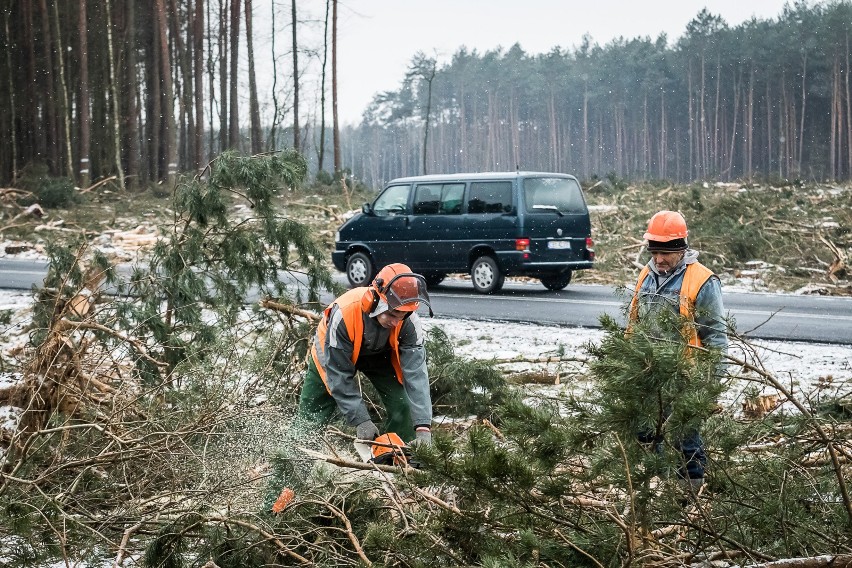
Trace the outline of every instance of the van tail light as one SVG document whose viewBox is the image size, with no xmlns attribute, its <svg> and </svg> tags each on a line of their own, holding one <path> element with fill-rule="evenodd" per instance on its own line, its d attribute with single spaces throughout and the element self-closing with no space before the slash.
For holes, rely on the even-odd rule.
<svg viewBox="0 0 852 568">
<path fill-rule="evenodd" d="M 515 246 L 516 250 L 521 251 L 525 251 L 529 249 L 530 242 L 530 238 L 519 238 L 515 240 Z"/>
<path fill-rule="evenodd" d="M 591 261 L 595 260 L 594 242 L 591 237 L 587 237 L 585 241 L 586 244 L 586 248 L 588 252 L 588 259 Z"/>
</svg>

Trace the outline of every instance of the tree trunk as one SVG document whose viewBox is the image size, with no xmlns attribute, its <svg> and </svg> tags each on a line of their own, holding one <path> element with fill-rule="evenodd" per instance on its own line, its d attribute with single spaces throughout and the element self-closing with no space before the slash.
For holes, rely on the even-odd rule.
<svg viewBox="0 0 852 568">
<path fill-rule="evenodd" d="M 341 170 L 341 155 L 338 113 L 337 68 L 337 10 L 338 0 L 332 0 L 332 101 L 333 123 L 334 170 L 337 175 Z"/>
<path fill-rule="evenodd" d="M 11 7 L 4 10 L 4 25 L 6 44 L 6 59 L 8 74 L 8 90 L 10 114 L 10 125 L 9 132 L 11 152 L 10 160 L 11 164 L 11 178 L 13 187 L 16 184 L 18 151 L 16 132 L 16 108 L 13 72 L 11 52 L 12 54 L 11 43 L 12 45 L 10 26 Z"/>
<path fill-rule="evenodd" d="M 181 29 L 181 14 L 178 8 L 177 0 L 170 0 L 170 19 L 172 23 L 172 37 L 174 38 L 175 62 L 178 68 L 177 75 L 180 79 L 178 86 L 177 100 L 180 113 L 180 144 L 181 148 L 179 161 L 181 170 L 192 169 L 191 161 L 196 152 L 194 147 L 195 139 L 194 86 L 191 65 L 191 57 L 187 50 L 194 44 L 191 32 L 192 24 L 187 24 L 187 40 L 185 44 Z"/>
<path fill-rule="evenodd" d="M 138 92 L 136 72 L 136 52 L 135 33 L 136 29 L 135 2 L 131 0 L 124 3 L 125 9 L 125 28 L 123 32 L 123 43 L 126 47 L 124 56 L 125 62 L 123 70 L 125 99 L 124 110 L 124 131 L 126 152 L 125 157 L 126 171 L 130 189 L 136 189 L 138 185 L 140 151 L 138 109 L 137 100 Z"/>
<path fill-rule="evenodd" d="M 191 158 L 191 165 L 196 171 L 200 169 L 203 161 L 204 125 L 204 100 L 203 85 L 204 63 L 204 0 L 195 0 L 195 9 L 192 27 L 194 71 L 193 75 L 195 86 L 194 92 L 195 98 L 194 104 L 196 129 L 194 133 L 195 137 L 194 144 L 195 153 Z"/>
<path fill-rule="evenodd" d="M 39 8 L 41 17 L 43 54 L 44 60 L 42 68 L 45 77 L 40 90 L 47 120 L 47 129 L 44 138 L 49 170 L 53 173 L 57 173 L 59 161 L 58 140 L 58 134 L 56 120 L 56 108 L 54 102 L 56 97 L 53 73 L 54 66 L 53 57 L 52 33 L 50 27 L 50 17 L 46 0 L 39 0 Z"/>
<path fill-rule="evenodd" d="M 293 68 L 294 101 L 293 104 L 293 146 L 296 151 L 300 150 L 299 108 L 299 79 L 298 56 L 297 27 L 297 19 L 296 0 L 291 0 L 292 26 L 292 46 Z"/>
<path fill-rule="evenodd" d="M 259 154 L 263 149 L 258 98 L 255 73 L 255 66 L 253 48 L 252 13 L 252 0 L 245 0 L 246 40 L 247 44 L 249 91 L 250 130 L 251 150 L 252 154 Z"/>
<path fill-rule="evenodd" d="M 53 3 L 56 32 L 57 57 L 63 106 L 62 112 L 64 129 L 64 147 L 65 171 L 67 176 L 73 179 L 74 173 L 72 150 L 71 121 L 71 107 L 69 99 L 67 82 L 65 74 L 66 70 L 65 60 L 62 55 L 64 50 L 61 38 L 61 31 L 59 15 L 58 3 Z"/>
<path fill-rule="evenodd" d="M 240 12 L 240 0 L 231 0 L 230 25 L 230 101 L 228 145 L 229 149 L 238 150 L 240 145 L 239 104 L 238 96 L 239 90 L 239 69 L 238 64 Z"/>
<path fill-rule="evenodd" d="M 324 166 L 325 144 L 325 116 L 326 72 L 328 49 L 328 29 L 330 4 L 331 0 L 326 0 L 325 5 L 324 31 L 323 48 L 323 55 L 321 71 L 320 111 L 320 127 L 318 157 L 318 171 L 322 171 Z"/>
<path fill-rule="evenodd" d="M 844 79 L 846 100 L 846 118 L 847 134 L 846 138 L 847 156 L 847 168 L 846 173 L 847 177 L 852 177 L 852 96 L 850 96 L 850 80 L 849 76 L 850 70 L 850 51 L 849 32 L 847 31 L 845 36 L 846 42 L 845 74 L 843 75 Z"/>
<path fill-rule="evenodd" d="M 118 91 L 116 86 L 117 82 L 116 66 L 114 53 L 112 31 L 112 19 L 111 0 L 105 0 L 105 4 L 107 21 L 107 31 L 109 74 L 109 81 L 111 97 L 111 109 L 114 145 L 114 161 L 116 170 L 116 174 L 121 192 L 125 191 L 124 171 L 122 166 L 121 155 L 122 146 L 121 141 L 120 118 L 120 110 Z"/>
<path fill-rule="evenodd" d="M 229 123 L 228 106 L 228 27 L 227 23 L 228 5 L 229 0 L 219 0 L 219 6 L 220 10 L 219 19 L 219 39 L 218 43 L 219 55 L 220 79 L 220 137 L 219 151 L 221 152 L 228 148 Z"/>
<path fill-rule="evenodd" d="M 78 17 L 79 67 L 79 102 L 78 106 L 79 136 L 78 148 L 79 156 L 79 182 L 81 187 L 85 188 L 90 185 L 89 153 L 90 141 L 90 124 L 88 68 L 88 28 L 86 4 L 86 0 L 78 0 Z"/>
<path fill-rule="evenodd" d="M 171 64 L 169 56 L 168 33 L 168 24 L 166 13 L 165 0 L 155 0 L 156 4 L 158 36 L 160 53 L 162 94 L 163 136 L 162 135 L 163 151 L 167 166 L 166 174 L 168 187 L 173 188 L 176 180 L 177 166 L 177 155 L 176 132 L 174 112 L 174 101 Z"/>
<path fill-rule="evenodd" d="M 801 112 L 798 137 L 798 145 L 797 168 L 802 176 L 802 163 L 804 139 L 805 118 L 807 94 L 806 87 L 807 65 L 807 51 L 804 50 L 802 58 L 801 100 Z"/>
<path fill-rule="evenodd" d="M 22 129 L 21 148 L 24 159 L 44 156 L 43 149 L 44 139 L 42 121 L 37 118 L 40 114 L 39 100 L 36 94 L 37 86 L 36 61 L 33 20 L 34 2 L 24 2 L 20 4 L 23 17 L 23 37 L 24 47 L 22 55 L 26 61 L 26 69 L 25 100 L 30 102 L 22 106 L 24 124 Z M 10 82 L 9 87 L 13 88 L 14 83 Z M 11 50 L 8 51 L 11 57 Z"/>
</svg>

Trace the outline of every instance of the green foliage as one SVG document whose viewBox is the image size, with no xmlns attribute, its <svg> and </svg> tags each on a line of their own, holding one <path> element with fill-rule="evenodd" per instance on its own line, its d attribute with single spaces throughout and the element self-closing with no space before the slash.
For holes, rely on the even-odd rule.
<svg viewBox="0 0 852 568">
<path fill-rule="evenodd" d="M 182 527 L 175 525 L 167 525 L 149 542 L 146 548 L 143 561 L 143 566 L 147 568 L 182 568 L 187 565 L 183 556 L 185 547 L 184 539 L 182 537 Z"/>
<path fill-rule="evenodd" d="M 166 239 L 156 244 L 147 267 L 138 267 L 128 291 L 142 300 L 122 307 L 123 325 L 141 337 L 148 337 L 162 349 L 161 356 L 172 368 L 183 360 L 205 357 L 203 352 L 217 334 L 215 326 L 205 322 L 204 310 L 214 310 L 218 315 L 217 321 L 232 322 L 241 311 L 245 299 L 250 290 L 263 296 L 283 297 L 296 301 L 318 302 L 319 287 L 335 288 L 324 262 L 325 252 L 316 242 L 313 233 L 302 223 L 282 216 L 277 212 L 275 196 L 284 188 L 297 186 L 307 173 L 304 159 L 296 152 L 283 152 L 278 154 L 248 157 L 227 153 L 211 163 L 207 176 L 182 182 L 174 191 L 175 221 Z M 305 272 L 308 281 L 307 298 L 292 292 L 292 285 L 281 271 Z M 248 205 L 249 216 L 236 219 L 232 213 L 235 203 Z M 139 372 L 149 376 L 151 369 L 142 367 Z"/>
<path fill-rule="evenodd" d="M 21 188 L 32 193 L 33 197 L 22 200 L 22 204 L 27 205 L 31 203 L 37 203 L 46 209 L 52 209 L 70 206 L 78 200 L 74 190 L 73 180 L 63 177 L 54 177 L 49 175 L 47 166 L 43 164 L 32 164 L 25 169 L 24 174 L 21 178 L 19 184 Z"/>
<path fill-rule="evenodd" d="M 487 362 L 465 359 L 455 355 L 452 343 L 443 330 L 438 327 L 433 327 L 429 330 L 426 344 L 433 406 L 437 414 L 460 417 L 474 415 L 483 418 L 495 419 L 494 410 L 506 396 L 508 387 L 502 373 L 492 365 Z"/>
</svg>

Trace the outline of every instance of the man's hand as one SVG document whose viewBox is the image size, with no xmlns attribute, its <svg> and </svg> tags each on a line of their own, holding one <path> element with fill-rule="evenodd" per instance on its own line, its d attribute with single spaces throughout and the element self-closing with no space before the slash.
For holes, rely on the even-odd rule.
<svg viewBox="0 0 852 568">
<path fill-rule="evenodd" d="M 356 430 L 356 437 L 360 440 L 365 440 L 372 441 L 379 435 L 379 431 L 375 424 L 372 421 L 368 420 L 357 425 Z"/>
<path fill-rule="evenodd" d="M 426 427 L 417 427 L 415 434 L 415 441 L 417 444 L 430 445 L 432 442 L 432 434 L 430 428 Z"/>
</svg>

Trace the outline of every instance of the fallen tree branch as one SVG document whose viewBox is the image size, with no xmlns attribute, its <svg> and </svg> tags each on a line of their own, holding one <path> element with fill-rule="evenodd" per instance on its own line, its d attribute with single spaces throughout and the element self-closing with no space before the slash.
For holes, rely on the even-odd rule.
<svg viewBox="0 0 852 568">
<path fill-rule="evenodd" d="M 267 298 L 260 301 L 260 305 L 265 308 L 281 312 L 289 315 L 293 315 L 305 318 L 313 322 L 319 321 L 321 317 L 316 313 L 301 309 L 291 305 L 279 303 Z"/>
</svg>

